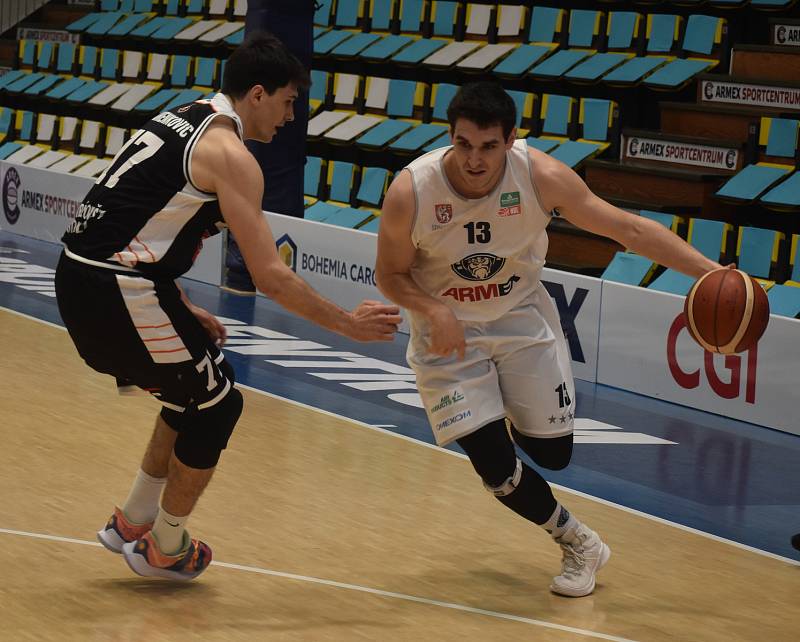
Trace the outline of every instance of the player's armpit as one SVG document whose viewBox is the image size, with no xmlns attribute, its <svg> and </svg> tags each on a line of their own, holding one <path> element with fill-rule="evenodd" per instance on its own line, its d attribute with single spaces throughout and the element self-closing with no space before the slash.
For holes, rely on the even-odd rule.
<svg viewBox="0 0 800 642">
<path fill-rule="evenodd" d="M 381 215 L 378 239 L 378 250 L 376 268 L 378 281 L 396 274 L 408 274 L 415 255 L 415 248 L 411 239 L 412 226 L 416 208 L 416 203 L 411 176 L 408 171 L 402 171 L 395 179 L 386 194 Z"/>
</svg>

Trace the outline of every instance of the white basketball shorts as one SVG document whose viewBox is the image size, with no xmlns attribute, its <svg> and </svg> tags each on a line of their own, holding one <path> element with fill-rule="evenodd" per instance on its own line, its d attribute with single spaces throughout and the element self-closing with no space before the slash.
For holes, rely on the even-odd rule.
<svg viewBox="0 0 800 642">
<path fill-rule="evenodd" d="M 417 386 L 438 445 L 445 445 L 476 430 L 493 421 L 507 416 L 522 434 L 546 439 L 572 434 L 575 405 L 575 393 L 568 350 L 554 304 L 541 283 L 526 301 L 500 318 L 489 322 L 463 322 L 467 346 L 464 361 L 459 361 L 454 353 L 444 358 L 427 352 L 427 334 L 423 326 L 414 322 L 407 352 L 407 360 L 417 377 Z"/>
</svg>

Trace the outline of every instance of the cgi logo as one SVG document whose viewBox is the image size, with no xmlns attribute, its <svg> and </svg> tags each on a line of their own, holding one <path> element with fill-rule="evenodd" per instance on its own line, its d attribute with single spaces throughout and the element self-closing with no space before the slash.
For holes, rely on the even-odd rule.
<svg viewBox="0 0 800 642">
<path fill-rule="evenodd" d="M 638 153 L 639 147 L 639 142 L 638 138 L 630 138 L 628 150 L 629 156 L 635 157 Z"/>
<path fill-rule="evenodd" d="M 703 93 L 705 100 L 709 101 L 714 99 L 714 86 L 712 82 L 708 81 L 703 83 Z"/>
<path fill-rule="evenodd" d="M 19 202 L 18 196 L 19 196 L 21 180 L 17 171 L 12 167 L 7 170 L 4 178 L 2 188 L 2 193 L 3 209 L 7 220 L 12 225 L 16 223 L 20 215 Z"/>
<path fill-rule="evenodd" d="M 787 30 L 785 26 L 781 25 L 776 28 L 776 42 L 779 44 L 785 44 L 786 40 L 786 36 Z"/>
<path fill-rule="evenodd" d="M 731 149 L 727 152 L 725 160 L 725 164 L 728 169 L 733 169 L 737 163 L 738 153 L 736 149 Z"/>
<path fill-rule="evenodd" d="M 296 272 L 298 251 L 297 250 L 297 246 L 288 234 L 285 234 L 276 240 L 276 246 L 279 256 L 284 263 L 294 271 Z"/>
<path fill-rule="evenodd" d="M 703 360 L 706 377 L 713 391 L 720 397 L 724 399 L 733 399 L 739 397 L 741 392 L 743 373 L 742 357 L 738 355 L 726 355 L 724 359 L 724 367 L 729 373 L 729 380 L 725 381 L 717 374 L 713 353 L 704 350 Z M 700 368 L 690 371 L 684 370 L 678 362 L 676 345 L 679 334 L 686 328 L 686 318 L 681 312 L 673 322 L 668 333 L 667 342 L 667 357 L 670 373 L 677 384 L 686 389 L 694 389 L 700 385 Z M 744 379 L 745 402 L 754 405 L 756 396 L 757 344 L 747 352 L 746 363 L 746 375 Z"/>
</svg>

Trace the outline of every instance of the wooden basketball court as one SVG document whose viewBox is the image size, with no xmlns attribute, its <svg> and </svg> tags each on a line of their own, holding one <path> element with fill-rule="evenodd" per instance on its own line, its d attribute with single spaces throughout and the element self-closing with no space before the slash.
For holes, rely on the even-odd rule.
<svg viewBox="0 0 800 642">
<path fill-rule="evenodd" d="M 795 640 L 800 629 L 800 567 L 562 491 L 558 498 L 606 539 L 614 552 L 592 597 L 573 599 L 551 595 L 547 586 L 559 567 L 559 551 L 543 532 L 511 513 L 485 493 L 467 461 L 457 455 L 246 389 L 246 410 L 216 473 L 188 526 L 213 548 L 215 562 L 197 582 L 183 584 L 141 578 L 93 539 L 116 503 L 124 500 L 159 408 L 152 399 L 118 397 L 112 379 L 93 373 L 80 361 L 65 331 L 0 309 L 0 406 L 4 420 L 0 426 L 0 575 L 0 638 L 10 640 L 521 640 L 565 641 L 572 640 Z"/>
</svg>

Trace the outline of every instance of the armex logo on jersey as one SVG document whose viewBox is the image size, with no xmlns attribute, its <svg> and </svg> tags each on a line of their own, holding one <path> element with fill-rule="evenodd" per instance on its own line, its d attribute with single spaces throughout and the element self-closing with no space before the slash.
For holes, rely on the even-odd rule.
<svg viewBox="0 0 800 642">
<path fill-rule="evenodd" d="M 451 265 L 451 269 L 459 276 L 464 279 L 471 281 L 484 281 L 489 279 L 496 275 L 504 266 L 506 259 L 489 253 L 476 253 L 466 257 L 460 261 Z"/>
<path fill-rule="evenodd" d="M 468 287 L 450 288 L 440 295 L 444 297 L 449 296 L 460 302 L 477 302 L 506 296 L 512 291 L 514 284 L 521 279 L 517 275 L 513 275 L 504 283 L 494 283 Z"/>
<path fill-rule="evenodd" d="M 9 223 L 13 225 L 17 222 L 20 213 L 19 202 L 19 197 L 21 180 L 17 171 L 12 166 L 7 170 L 3 181 L 2 192 L 3 208 L 5 216 Z"/>
<path fill-rule="evenodd" d="M 297 271 L 297 257 L 298 253 L 297 246 L 288 234 L 285 234 L 276 240 L 276 246 L 279 256 L 283 262 L 295 272 Z"/>
</svg>

